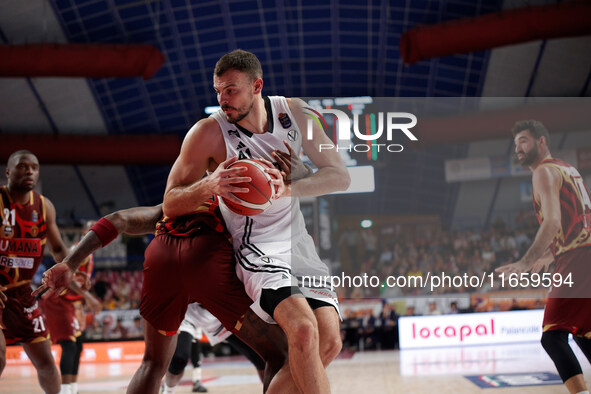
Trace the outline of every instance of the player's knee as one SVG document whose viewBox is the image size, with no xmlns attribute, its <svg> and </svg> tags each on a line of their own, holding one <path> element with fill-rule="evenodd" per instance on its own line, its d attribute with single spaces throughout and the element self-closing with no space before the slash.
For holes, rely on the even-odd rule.
<svg viewBox="0 0 591 394">
<path fill-rule="evenodd" d="M 562 346 L 565 339 L 563 336 L 569 337 L 567 333 L 563 333 L 560 331 L 547 331 L 543 333 L 540 341 L 542 345 L 546 352 L 550 355 L 558 350 Z"/>
<path fill-rule="evenodd" d="M 60 341 L 59 343 L 62 349 L 62 353 L 60 361 L 60 371 L 62 375 L 75 375 L 75 360 L 77 351 L 77 347 L 75 342 L 71 341 Z"/>
<path fill-rule="evenodd" d="M 181 374 L 188 363 L 188 358 L 187 356 L 186 358 L 184 354 L 179 354 L 175 353 L 173 357 L 169 366 L 168 370 L 171 374 L 176 375 Z"/>
<path fill-rule="evenodd" d="M 290 345 L 295 345 L 296 347 L 306 351 L 318 345 L 318 332 L 317 327 L 314 322 L 308 319 L 300 319 L 290 324 L 289 330 L 286 334 Z"/>
<path fill-rule="evenodd" d="M 326 366 L 332 362 L 338 355 L 342 349 L 342 341 L 340 335 L 331 335 L 328 337 L 323 339 L 320 344 L 320 355 L 324 366 Z"/>
<path fill-rule="evenodd" d="M 568 342 L 568 332 L 562 331 L 548 331 L 543 333 L 541 340 L 542 345 L 547 353 L 554 363 L 563 382 L 565 382 L 572 377 L 582 373 L 580 365 Z"/>
<path fill-rule="evenodd" d="M 150 357 L 146 357 L 145 354 L 142 363 L 141 367 L 147 374 L 152 375 L 152 374 L 161 376 L 164 375 L 167 369 L 168 365 L 160 358 Z"/>
</svg>

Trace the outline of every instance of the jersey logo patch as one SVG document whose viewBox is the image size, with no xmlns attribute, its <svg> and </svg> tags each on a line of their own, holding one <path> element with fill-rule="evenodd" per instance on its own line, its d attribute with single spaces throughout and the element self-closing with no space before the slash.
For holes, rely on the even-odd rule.
<svg viewBox="0 0 591 394">
<path fill-rule="evenodd" d="M 239 133 L 238 130 L 228 130 L 228 135 L 231 136 L 233 135 L 239 138 L 241 138 Z"/>
<path fill-rule="evenodd" d="M 35 209 L 32 213 L 32 220 L 33 222 L 37 222 L 39 218 L 39 215 L 37 211 Z"/>
<path fill-rule="evenodd" d="M 13 230 L 11 226 L 4 226 L 2 231 L 5 237 L 12 237 L 13 233 Z"/>
<path fill-rule="evenodd" d="M 280 123 L 284 129 L 290 128 L 292 124 L 290 117 L 285 113 L 279 113 L 278 118 Z"/>
<path fill-rule="evenodd" d="M 290 141 L 295 142 L 298 136 L 298 134 L 297 130 L 293 129 L 288 131 L 287 136 Z"/>
</svg>

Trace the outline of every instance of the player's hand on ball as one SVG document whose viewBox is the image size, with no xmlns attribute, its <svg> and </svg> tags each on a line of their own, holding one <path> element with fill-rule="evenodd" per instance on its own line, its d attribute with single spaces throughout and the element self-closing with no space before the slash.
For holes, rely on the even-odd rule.
<svg viewBox="0 0 591 394">
<path fill-rule="evenodd" d="M 278 199 L 278 198 L 290 195 L 289 188 L 286 184 L 285 179 L 287 176 L 286 172 L 278 170 L 272 163 L 267 160 L 260 158 L 259 160 L 266 164 L 265 172 L 271 175 L 272 179 L 268 182 L 272 185 L 275 186 L 276 190 L 275 194 L 272 199 Z"/>
<path fill-rule="evenodd" d="M 229 201 L 236 203 L 241 203 L 233 194 L 236 193 L 248 193 L 248 189 L 243 187 L 239 187 L 234 184 L 250 182 L 252 178 L 239 175 L 246 171 L 246 167 L 239 166 L 228 168 L 233 162 L 237 161 L 237 157 L 233 157 L 221 163 L 220 163 L 216 170 L 207 177 L 212 193 L 220 196 Z"/>
</svg>

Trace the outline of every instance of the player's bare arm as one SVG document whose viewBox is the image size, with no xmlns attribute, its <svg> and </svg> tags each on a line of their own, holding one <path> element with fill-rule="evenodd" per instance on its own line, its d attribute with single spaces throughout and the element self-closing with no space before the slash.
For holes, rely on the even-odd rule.
<svg viewBox="0 0 591 394">
<path fill-rule="evenodd" d="M 83 297 L 86 304 L 93 313 L 99 313 L 102 309 L 102 305 L 95 297 L 91 295 L 89 291 L 80 286 L 75 280 L 71 280 L 68 286 L 69 289 Z"/>
<path fill-rule="evenodd" d="M 336 150 L 330 150 L 320 151 L 320 144 L 333 144 L 318 124 L 313 124 L 312 139 L 307 139 L 307 119 L 303 111 L 306 104 L 300 99 L 293 98 L 288 100 L 292 112 L 299 127 L 303 134 L 302 145 L 304 152 L 310 159 L 318 169 L 315 173 L 308 177 L 300 179 L 292 183 L 288 188 L 290 194 L 294 196 L 318 196 L 337 191 L 346 190 L 350 184 L 350 177 L 345 165 L 341 158 Z"/>
<path fill-rule="evenodd" d="M 561 219 L 560 196 L 561 179 L 560 175 L 556 169 L 546 166 L 539 166 L 533 173 L 533 186 L 537 195 L 535 196 L 541 204 L 543 217 L 543 221 L 537 233 L 533 243 L 522 259 L 528 269 L 538 260 L 543 256 L 560 230 L 561 226 Z"/>
<path fill-rule="evenodd" d="M 150 207 L 136 207 L 115 212 L 105 216 L 115 227 L 119 234 L 124 233 L 134 235 L 139 235 L 153 233 L 156 227 L 157 222 L 162 218 L 162 204 Z"/>
<path fill-rule="evenodd" d="M 188 133 L 183 142 L 180 153 L 170 172 L 163 201 L 163 213 L 169 217 L 175 217 L 191 213 L 214 194 L 221 196 L 233 202 L 240 203 L 231 193 L 249 192 L 247 189 L 237 187 L 232 184 L 251 181 L 250 177 L 239 177 L 240 173 L 244 171 L 245 167 L 225 168 L 236 160 L 236 158 L 225 160 L 226 152 L 222 134 L 218 124 L 212 117 L 197 122 Z M 206 170 L 213 171 L 210 175 L 204 178 Z"/>
<path fill-rule="evenodd" d="M 550 249 L 547 249 L 543 256 L 537 260 L 536 261 L 532 266 L 531 268 L 531 272 L 535 273 L 544 272 L 549 272 L 549 268 L 550 266 L 554 261 L 554 257 Z"/>
<path fill-rule="evenodd" d="M 56 222 L 56 212 L 55 208 L 53 204 L 49 199 L 45 198 L 46 212 L 47 234 L 47 239 L 49 242 L 50 247 L 50 251 L 56 262 L 60 262 L 64 259 L 68 252 L 68 249 L 63 241 Z"/>
<path fill-rule="evenodd" d="M 303 163 L 299 156 L 291 147 L 287 141 L 283 141 L 286 148 L 285 152 L 278 149 L 273 151 L 272 155 L 278 164 L 286 185 L 290 184 L 293 181 L 306 177 L 313 174 L 312 168 Z M 271 164 L 268 161 L 267 164 Z"/>
<path fill-rule="evenodd" d="M 7 290 L 7 288 L 3 286 L 0 286 L 0 309 L 6 308 L 4 302 L 7 301 L 7 296 L 2 292 Z"/>
<path fill-rule="evenodd" d="M 45 273 L 42 280 L 42 285 L 32 293 L 34 296 L 43 292 L 47 289 L 54 291 L 61 292 L 64 288 L 69 287 L 76 272 L 79 267 L 90 254 L 104 246 L 98 235 L 91 229 L 81 240 L 77 245 L 75 245 L 65 257 L 61 263 L 57 264 Z M 162 215 L 161 204 L 153 207 L 137 207 L 119 211 L 108 215 L 106 217 L 116 229 L 118 234 L 124 232 L 130 234 L 145 234 L 154 232 L 156 224 Z"/>
<path fill-rule="evenodd" d="M 561 224 L 561 216 L 559 191 L 561 186 L 561 177 L 557 170 L 547 166 L 540 166 L 533 171 L 533 184 L 535 192 L 535 198 L 541 203 L 542 209 L 543 221 L 532 244 L 520 261 L 501 267 L 497 268 L 496 272 L 517 273 L 528 271 L 537 266 L 536 262 L 545 255 L 554 238 L 560 230 Z M 547 263 L 547 254 L 546 260 L 540 263 Z"/>
</svg>

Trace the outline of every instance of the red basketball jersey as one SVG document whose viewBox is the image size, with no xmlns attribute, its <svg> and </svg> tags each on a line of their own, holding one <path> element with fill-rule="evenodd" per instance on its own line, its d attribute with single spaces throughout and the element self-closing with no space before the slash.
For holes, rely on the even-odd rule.
<svg viewBox="0 0 591 394">
<path fill-rule="evenodd" d="M 213 196 L 196 209 L 193 213 L 175 218 L 171 218 L 165 217 L 158 222 L 156 229 L 156 235 L 165 234 L 182 237 L 188 237 L 193 235 L 203 223 L 214 230 L 222 233 L 226 233 L 221 213 L 219 209 L 219 203 L 216 196 Z"/>
<path fill-rule="evenodd" d="M 556 256 L 579 247 L 591 245 L 591 201 L 588 190 L 581 176 L 575 167 L 559 159 L 546 159 L 540 165 L 554 168 L 559 171 L 561 178 L 561 185 L 559 194 L 561 209 L 561 227 L 551 246 L 552 253 Z M 543 215 L 540 201 L 536 200 L 534 190 L 534 207 L 538 220 L 541 224 L 543 220 Z"/>
<path fill-rule="evenodd" d="M 12 288 L 31 281 L 42 260 L 47 232 L 45 200 L 43 196 L 33 191 L 30 192 L 29 202 L 23 205 L 13 202 L 6 186 L 2 186 L 0 190 L 0 215 L 2 220 L 0 228 L 0 284 Z"/>
<path fill-rule="evenodd" d="M 81 272 L 85 274 L 90 278 L 92 275 L 94 264 L 94 256 L 91 254 L 84 260 L 78 268 L 76 272 Z M 61 296 L 68 300 L 73 301 L 79 301 L 83 299 L 83 296 L 75 292 L 68 288 Z"/>
</svg>

